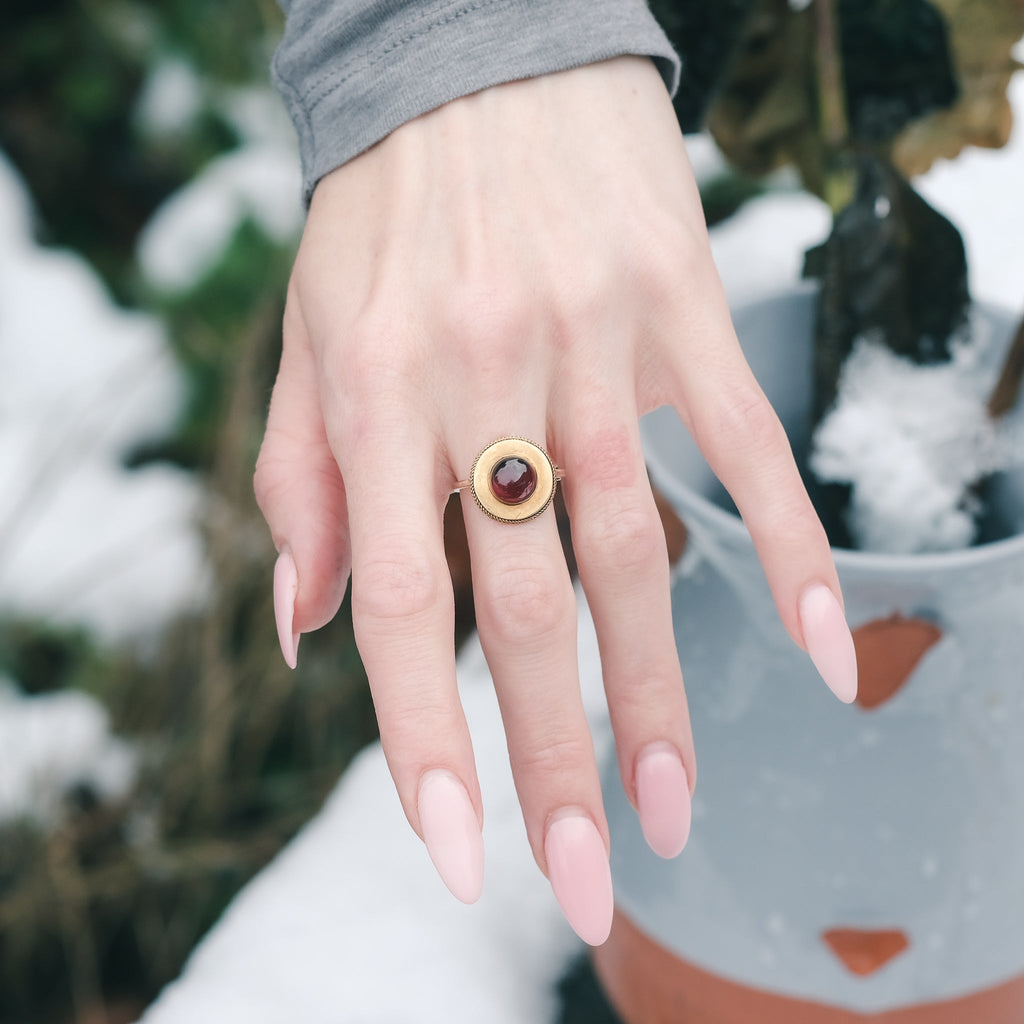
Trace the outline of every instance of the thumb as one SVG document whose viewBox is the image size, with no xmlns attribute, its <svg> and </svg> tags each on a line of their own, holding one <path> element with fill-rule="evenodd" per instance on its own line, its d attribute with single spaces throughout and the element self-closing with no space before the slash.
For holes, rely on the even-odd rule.
<svg viewBox="0 0 1024 1024">
<path fill-rule="evenodd" d="M 343 599 L 351 566 L 345 490 L 341 474 L 328 443 L 321 412 L 314 359 L 299 312 L 291 303 L 285 312 L 283 354 L 269 409 L 267 428 L 257 462 L 254 479 L 255 498 L 267 522 L 279 554 L 274 579 L 275 615 L 285 661 L 294 668 L 300 634 L 323 626 L 334 617 Z"/>
</svg>

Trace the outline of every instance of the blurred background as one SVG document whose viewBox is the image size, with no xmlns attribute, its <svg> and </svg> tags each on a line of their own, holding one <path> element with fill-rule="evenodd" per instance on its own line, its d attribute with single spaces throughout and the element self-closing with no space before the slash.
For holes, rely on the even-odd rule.
<svg viewBox="0 0 1024 1024">
<path fill-rule="evenodd" d="M 292 674 L 280 660 L 271 608 L 272 545 L 252 498 L 251 475 L 279 352 L 283 295 L 303 216 L 293 130 L 268 80 L 268 63 L 283 22 L 274 0 L 160 0 L 9 0 L 0 14 L 0 1021 L 7 1024 L 122 1022 L 133 1018 L 179 970 L 189 951 L 238 890 L 317 809 L 351 756 L 376 733 L 346 614 L 304 643 L 301 668 Z"/>
</svg>

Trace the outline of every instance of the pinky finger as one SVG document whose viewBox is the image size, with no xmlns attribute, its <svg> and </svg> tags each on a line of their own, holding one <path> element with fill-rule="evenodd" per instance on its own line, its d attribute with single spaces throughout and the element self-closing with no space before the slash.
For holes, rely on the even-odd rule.
<svg viewBox="0 0 1024 1024">
<path fill-rule="evenodd" d="M 319 628 L 335 616 L 345 592 L 350 569 L 346 495 L 342 478 L 326 437 L 320 406 L 314 361 L 299 311 L 290 305 L 285 314 L 283 355 L 270 406 L 267 429 L 257 462 L 254 484 L 257 501 L 269 526 L 279 555 L 274 578 L 275 614 L 285 661 L 294 668 L 299 634 Z"/>
</svg>

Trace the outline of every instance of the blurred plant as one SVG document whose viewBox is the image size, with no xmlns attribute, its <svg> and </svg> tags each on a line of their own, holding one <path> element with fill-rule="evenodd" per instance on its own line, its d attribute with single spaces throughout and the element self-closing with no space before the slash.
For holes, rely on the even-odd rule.
<svg viewBox="0 0 1024 1024">
<path fill-rule="evenodd" d="M 296 673 L 283 666 L 274 630 L 270 580 L 274 549 L 252 497 L 251 476 L 279 354 L 284 291 L 296 240 L 273 235 L 243 216 L 208 269 L 177 292 L 158 289 L 142 275 L 135 255 L 140 233 L 159 206 L 218 158 L 246 144 L 246 97 L 267 90 L 267 62 L 281 16 L 274 0 L 229 0 L 213 6 L 203 0 L 163 0 L 157 6 L 122 0 L 13 0 L 0 11 L 0 148 L 16 165 L 32 190 L 44 241 L 77 248 L 98 268 L 119 300 L 159 311 L 188 382 L 188 402 L 173 436 L 141 444 L 125 455 L 126 467 L 164 459 L 198 473 L 207 495 L 203 522 L 212 588 L 204 612 L 170 624 L 160 637 L 113 649 L 86 633 L 38 621 L 0 620 L 0 671 L 32 694 L 72 687 L 96 695 L 110 712 L 115 728 L 141 751 L 142 767 L 134 792 L 113 806 L 84 790 L 69 792 L 62 820 L 50 829 L 29 821 L 0 823 L 0 1024 L 54 1024 L 130 1020 L 178 972 L 197 941 L 243 884 L 311 817 L 355 753 L 376 735 L 376 724 L 347 613 L 303 643 L 303 659 Z"/>
<path fill-rule="evenodd" d="M 87 256 L 122 300 L 134 298 L 134 245 L 138 232 L 161 201 L 192 176 L 208 159 L 238 142 L 236 127 L 221 109 L 202 103 L 181 130 L 163 135 L 147 133 L 139 118 L 138 105 L 159 58 L 174 57 L 212 84 L 265 80 L 270 43 L 282 16 L 273 0 L 229 0 L 213 5 L 191 0 L 165 0 L 156 6 L 124 0 L 7 0 L 0 12 L 0 146 L 29 182 L 40 215 L 43 240 L 74 248 Z"/>
<path fill-rule="evenodd" d="M 134 793 L 115 807 L 98 803 L 85 792 L 69 792 L 67 812 L 55 829 L 27 822 L 0 825 L 0 1022 L 14 1024 L 113 1019 L 124 1006 L 127 1020 L 179 972 L 192 947 L 240 888 L 317 810 L 349 760 L 375 733 L 374 716 L 346 614 L 304 642 L 302 666 L 294 674 L 283 665 L 277 645 L 269 593 L 273 550 L 251 496 L 251 469 L 279 344 L 282 277 L 267 285 L 259 302 L 246 293 L 242 309 L 225 326 L 228 354 L 218 353 L 216 366 L 229 357 L 234 365 L 198 450 L 208 496 L 204 525 L 213 589 L 203 613 L 173 623 L 153 646 L 107 649 L 84 633 L 31 622 L 0 623 L 0 670 L 34 693 L 72 686 L 97 695 L 109 710 L 119 734 L 130 738 L 142 753 L 142 770 Z M 223 267 L 228 279 L 236 273 L 230 251 Z M 216 289 L 217 270 L 203 288 Z"/>
<path fill-rule="evenodd" d="M 116 806 L 100 804 L 81 791 L 68 794 L 67 814 L 52 830 L 28 822 L 0 825 L 0 1022 L 14 1024 L 107 1019 L 119 1004 L 135 1013 L 178 973 L 190 950 L 242 885 L 314 814 L 352 756 L 375 734 L 375 720 L 346 615 L 304 641 L 302 667 L 294 674 L 282 663 L 273 626 L 269 579 L 273 550 L 251 496 L 251 468 L 279 342 L 280 280 L 240 320 L 231 353 L 235 362 L 225 402 L 202 445 L 208 501 L 204 527 L 214 583 L 204 612 L 172 624 L 153 648 L 104 649 L 80 630 L 61 630 L 43 623 L 10 622 L 0 625 L 0 670 L 34 693 L 71 686 L 96 694 L 110 711 L 118 733 L 131 739 L 142 752 L 143 766 L 135 792 Z"/>
</svg>

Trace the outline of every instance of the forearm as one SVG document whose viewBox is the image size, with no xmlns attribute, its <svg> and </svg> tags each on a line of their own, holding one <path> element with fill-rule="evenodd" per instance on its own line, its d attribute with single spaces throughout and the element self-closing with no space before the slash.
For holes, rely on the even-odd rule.
<svg viewBox="0 0 1024 1024">
<path fill-rule="evenodd" d="M 281 0 L 287 12 L 286 32 L 273 61 L 274 79 L 286 102 L 299 135 L 306 200 L 322 175 L 369 148 L 400 125 L 451 100 L 497 84 L 567 69 L 625 54 L 652 56 L 671 91 L 677 86 L 679 61 L 643 0 L 377 0 Z"/>
</svg>

